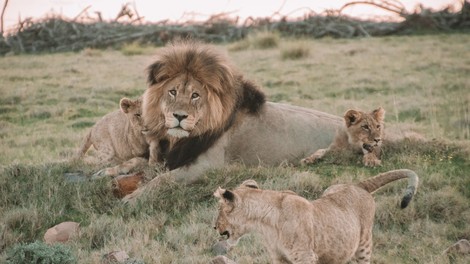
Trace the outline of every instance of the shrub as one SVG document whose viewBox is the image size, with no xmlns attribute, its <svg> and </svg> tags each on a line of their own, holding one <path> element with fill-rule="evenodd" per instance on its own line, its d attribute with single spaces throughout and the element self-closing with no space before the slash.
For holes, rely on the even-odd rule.
<svg viewBox="0 0 470 264">
<path fill-rule="evenodd" d="M 310 50 L 307 44 L 305 43 L 297 43 L 288 46 L 281 51 L 281 58 L 284 60 L 288 59 L 292 59 L 292 60 L 304 58 L 309 56 L 310 52 Z"/>
<path fill-rule="evenodd" d="M 143 46 L 140 44 L 136 42 L 131 42 L 133 43 L 124 44 L 121 48 L 122 55 L 123 54 L 127 56 L 140 55 L 145 54 L 147 47 Z"/>
<path fill-rule="evenodd" d="M 37 241 L 29 244 L 21 244 L 14 247 L 7 252 L 7 264 L 26 264 L 30 263 L 39 264 L 73 264 L 78 263 L 76 259 L 72 254 L 69 248 L 63 245 L 59 244 L 54 245 L 50 246 L 42 242 Z"/>
<path fill-rule="evenodd" d="M 279 44 L 280 38 L 278 34 L 277 33 L 269 32 L 260 32 L 250 36 L 249 39 L 252 44 L 254 48 L 263 49 L 276 48 Z"/>
</svg>

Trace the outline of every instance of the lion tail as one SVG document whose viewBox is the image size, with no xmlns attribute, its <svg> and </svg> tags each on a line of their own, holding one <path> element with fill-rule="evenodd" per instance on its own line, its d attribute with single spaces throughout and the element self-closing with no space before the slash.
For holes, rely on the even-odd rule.
<svg viewBox="0 0 470 264">
<path fill-rule="evenodd" d="M 91 130 L 90 130 L 85 137 L 79 150 L 76 154 L 76 159 L 81 159 L 85 154 L 91 146 L 92 144 L 91 138 L 92 132 Z"/>
<path fill-rule="evenodd" d="M 413 196 L 417 190 L 419 179 L 417 175 L 414 171 L 406 169 L 402 169 L 398 170 L 394 170 L 379 174 L 373 177 L 363 181 L 356 185 L 364 189 L 370 193 L 374 192 L 383 186 L 389 183 L 399 179 L 408 178 L 408 185 L 403 196 L 401 203 L 401 208 L 407 207 Z"/>
</svg>

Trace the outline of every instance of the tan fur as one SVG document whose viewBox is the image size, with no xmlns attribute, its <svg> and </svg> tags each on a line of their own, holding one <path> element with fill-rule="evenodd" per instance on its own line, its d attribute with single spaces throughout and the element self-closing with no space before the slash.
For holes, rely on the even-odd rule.
<svg viewBox="0 0 470 264">
<path fill-rule="evenodd" d="M 370 263 L 372 247 L 372 230 L 375 211 L 375 203 L 371 193 L 387 183 L 404 178 L 409 178 L 409 183 L 401 207 L 406 207 L 416 190 L 418 183 L 418 176 L 411 170 L 397 170 L 384 173 L 357 184 L 343 184 L 330 186 L 318 200 L 310 201 L 292 193 L 258 189 L 252 187 L 257 185 L 252 182 L 247 187 L 245 183 L 233 191 L 226 190 L 219 187 L 213 195 L 219 199 L 219 211 L 215 226 L 216 230 L 222 235 L 228 235 L 228 244 L 235 245 L 243 235 L 252 232 L 260 233 L 264 239 L 273 263 L 319 263 L 336 264 L 345 263 L 354 258 L 360 263 Z"/>
<path fill-rule="evenodd" d="M 94 176 L 117 174 L 122 173 L 128 173 L 131 169 L 148 161 L 144 158 L 148 153 L 149 147 L 142 132 L 144 128 L 141 116 L 141 99 L 133 100 L 123 97 L 120 101 L 120 110 L 115 111 L 106 115 L 94 125 L 85 138 L 78 153 L 78 158 L 83 158 L 92 144 L 96 151 L 98 160 L 92 161 L 105 165 L 119 164 L 118 166 L 105 169 L 99 172 Z"/>
<path fill-rule="evenodd" d="M 257 104 L 255 112 L 250 110 L 250 102 L 255 101 L 252 94 L 245 95 L 258 88 L 243 77 L 215 47 L 193 42 L 182 42 L 170 45 L 160 50 L 155 62 L 150 67 L 149 86 L 143 97 L 143 112 L 144 122 L 149 131 L 147 135 L 150 143 L 157 147 L 161 140 L 168 139 L 170 152 L 180 143 L 188 139 L 216 135 L 220 135 L 208 149 L 200 153 L 193 162 L 170 170 L 167 174 L 157 177 L 132 194 L 125 197 L 125 201 L 133 200 L 146 190 L 160 184 L 161 178 L 169 177 L 183 183 L 197 182 L 207 170 L 221 168 L 228 164 L 239 162 L 249 166 L 278 166 L 282 164 L 297 164 L 301 158 L 321 148 L 326 148 L 333 139 L 336 132 L 341 126 L 341 118 L 314 110 L 290 105 L 269 102 Z M 195 148 L 189 148 L 186 152 L 192 152 Z M 246 86 L 251 88 L 247 93 Z"/>
<path fill-rule="evenodd" d="M 317 161 L 330 151 L 338 152 L 347 150 L 363 154 L 363 165 L 373 167 L 381 165 L 380 155 L 384 132 L 384 122 L 385 110 L 381 107 L 369 113 L 356 110 L 349 110 L 344 114 L 345 127 L 339 131 L 331 145 L 326 149 L 320 149 L 311 155 L 301 160 L 301 164 L 311 164 Z"/>
</svg>

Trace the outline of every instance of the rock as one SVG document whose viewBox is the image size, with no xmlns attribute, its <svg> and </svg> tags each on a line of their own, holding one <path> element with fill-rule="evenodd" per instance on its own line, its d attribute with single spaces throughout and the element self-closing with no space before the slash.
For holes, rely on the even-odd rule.
<svg viewBox="0 0 470 264">
<path fill-rule="evenodd" d="M 83 182 L 87 180 L 87 178 L 84 174 L 79 172 L 74 172 L 76 173 L 64 173 L 64 177 L 66 182 L 71 183 Z"/>
<path fill-rule="evenodd" d="M 44 236 L 44 241 L 48 244 L 52 244 L 57 242 L 64 243 L 68 241 L 72 236 L 78 234 L 79 228 L 79 223 L 75 222 L 63 222 L 47 230 Z"/>
<path fill-rule="evenodd" d="M 225 239 L 224 241 L 219 241 L 215 243 L 212 247 L 212 252 L 216 255 L 226 255 L 230 248 L 230 246 Z"/>
<path fill-rule="evenodd" d="M 129 255 L 126 252 L 122 251 L 114 251 L 104 255 L 102 261 L 103 264 L 118 263 L 124 263 L 129 259 Z"/>
<path fill-rule="evenodd" d="M 210 264 L 236 264 L 236 262 L 227 258 L 227 257 L 219 255 L 220 256 L 218 256 L 214 258 L 210 261 Z"/>
<path fill-rule="evenodd" d="M 465 239 L 462 239 L 460 240 L 448 248 L 443 252 L 446 254 L 470 254 L 470 243 L 469 241 Z"/>
<path fill-rule="evenodd" d="M 120 198 L 122 198 L 136 190 L 142 183 L 145 179 L 145 175 L 142 171 L 138 173 L 127 175 L 120 175 L 113 179 L 112 184 L 112 191 L 115 197 Z"/>
</svg>

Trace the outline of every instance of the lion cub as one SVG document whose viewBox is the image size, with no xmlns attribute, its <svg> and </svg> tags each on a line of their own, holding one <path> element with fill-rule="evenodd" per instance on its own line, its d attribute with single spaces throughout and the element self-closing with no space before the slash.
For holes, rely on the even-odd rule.
<svg viewBox="0 0 470 264">
<path fill-rule="evenodd" d="M 123 163 L 118 166 L 101 171 L 94 175 L 95 176 L 124 174 L 129 172 L 133 168 L 140 164 L 146 164 L 149 153 L 149 146 L 143 133 L 144 130 L 143 121 L 141 117 L 142 109 L 141 105 L 142 103 L 141 99 L 133 100 L 123 97 L 120 101 L 120 109 L 106 115 L 94 125 L 85 138 L 77 155 L 81 159 L 92 145 L 97 150 L 98 163 L 105 164 L 110 164 Z"/>
<path fill-rule="evenodd" d="M 363 155 L 363 165 L 372 167 L 381 165 L 380 155 L 384 128 L 384 123 L 385 111 L 381 106 L 370 113 L 366 113 L 358 110 L 349 110 L 344 114 L 345 128 L 339 131 L 338 132 L 334 140 L 327 149 L 320 149 L 308 157 L 301 160 L 301 164 L 311 164 L 322 158 L 327 153 L 331 151 L 342 151 L 347 150 L 364 154 Z"/>
<path fill-rule="evenodd" d="M 345 263 L 355 257 L 358 263 L 370 263 L 372 248 L 372 232 L 375 210 L 375 203 L 371 193 L 390 182 L 404 178 L 408 178 L 408 185 L 401 203 L 402 209 L 408 205 L 416 191 L 418 184 L 418 176 L 411 170 L 402 169 L 386 172 L 356 184 L 341 184 L 330 186 L 318 200 L 309 201 L 291 192 L 283 192 L 268 190 L 261 190 L 253 180 L 246 181 L 233 192 L 219 187 L 213 195 L 219 199 L 218 216 L 214 228 L 222 235 L 228 237 L 227 243 L 233 247 L 244 234 L 252 232 L 259 232 L 264 239 L 273 263 Z"/>
</svg>

